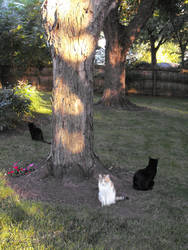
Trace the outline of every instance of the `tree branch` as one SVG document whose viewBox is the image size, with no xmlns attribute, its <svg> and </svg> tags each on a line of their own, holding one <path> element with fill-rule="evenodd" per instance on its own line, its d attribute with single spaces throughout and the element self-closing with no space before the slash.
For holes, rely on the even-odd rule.
<svg viewBox="0 0 188 250">
<path fill-rule="evenodd" d="M 137 13 L 130 23 L 124 30 L 124 32 L 122 36 L 125 36 L 127 41 L 131 44 L 133 43 L 139 33 L 141 29 L 145 24 L 149 18 L 152 14 L 153 13 L 155 0 L 142 0 L 141 2 Z"/>
<path fill-rule="evenodd" d="M 166 39 L 162 36 L 158 43 L 158 44 L 155 49 L 156 49 L 156 52 L 160 47 L 161 45 L 165 43 L 168 39 L 167 37 Z"/>
</svg>

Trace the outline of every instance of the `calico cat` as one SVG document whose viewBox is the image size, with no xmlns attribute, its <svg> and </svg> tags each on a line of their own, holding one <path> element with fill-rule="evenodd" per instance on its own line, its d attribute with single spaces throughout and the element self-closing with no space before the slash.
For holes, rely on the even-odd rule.
<svg viewBox="0 0 188 250">
<path fill-rule="evenodd" d="M 41 129 L 35 126 L 36 125 L 32 122 L 28 122 L 28 125 L 32 140 L 42 141 L 43 142 L 48 144 L 52 144 L 51 143 L 44 140 L 43 134 Z"/>
<path fill-rule="evenodd" d="M 128 197 L 121 196 L 117 197 L 116 195 L 116 191 L 113 183 L 110 178 L 108 174 L 107 175 L 103 175 L 99 174 L 98 185 L 99 192 L 98 194 L 98 198 L 101 203 L 102 206 L 106 206 L 117 203 L 116 202 L 116 201 L 128 199 Z"/>
<path fill-rule="evenodd" d="M 149 162 L 147 167 L 143 169 L 137 170 L 133 177 L 133 188 L 137 190 L 142 190 L 146 191 L 147 190 L 151 190 L 153 188 L 154 184 L 154 179 L 156 175 L 157 171 L 158 159 L 153 159 L 149 157 Z"/>
</svg>

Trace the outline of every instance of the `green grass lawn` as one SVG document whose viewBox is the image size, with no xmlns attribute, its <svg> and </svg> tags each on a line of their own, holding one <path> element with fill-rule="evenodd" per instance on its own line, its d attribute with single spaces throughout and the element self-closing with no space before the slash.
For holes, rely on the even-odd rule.
<svg viewBox="0 0 188 250">
<path fill-rule="evenodd" d="M 111 109 L 107 110 L 95 107 L 94 121 L 95 151 L 106 166 L 123 169 L 131 176 L 137 169 L 145 167 L 148 161 L 148 156 L 159 158 L 158 170 L 154 190 L 147 192 L 140 192 L 132 191 L 129 203 L 120 204 L 122 210 L 126 206 L 133 210 L 131 215 L 123 216 L 117 214 L 116 205 L 105 208 L 90 209 L 85 206 L 78 208 L 68 206 L 52 205 L 46 203 L 21 200 L 12 188 L 7 187 L 5 174 L 15 161 L 20 160 L 23 164 L 35 162 L 46 157 L 50 147 L 44 144 L 43 146 L 28 139 L 30 134 L 27 129 L 10 134 L 0 134 L 0 249 L 89 249 L 162 250 L 179 250 L 188 249 L 187 237 L 188 233 L 187 213 L 188 191 L 187 181 L 188 153 L 188 99 L 157 97 L 130 97 L 132 101 L 138 105 L 147 107 L 151 110 L 136 112 Z M 51 138 L 50 127 L 49 94 L 42 93 L 42 105 L 37 104 L 39 111 L 49 115 L 47 122 L 41 113 L 39 123 L 44 131 L 47 140 Z M 116 210 L 116 216 L 113 215 Z"/>
</svg>

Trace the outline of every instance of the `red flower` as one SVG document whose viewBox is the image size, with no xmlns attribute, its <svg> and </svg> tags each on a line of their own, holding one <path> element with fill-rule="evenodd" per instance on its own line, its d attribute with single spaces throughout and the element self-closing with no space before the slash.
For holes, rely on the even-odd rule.
<svg viewBox="0 0 188 250">
<path fill-rule="evenodd" d="M 17 165 L 18 161 L 14 163 L 13 166 L 12 166 L 14 170 L 8 172 L 8 174 L 10 174 L 12 176 L 18 176 L 30 173 L 35 170 L 35 166 L 36 167 L 34 163 L 29 164 L 28 166 L 24 168 L 20 167 Z"/>
<path fill-rule="evenodd" d="M 14 173 L 13 169 L 12 171 L 8 172 L 8 174 Z"/>
</svg>

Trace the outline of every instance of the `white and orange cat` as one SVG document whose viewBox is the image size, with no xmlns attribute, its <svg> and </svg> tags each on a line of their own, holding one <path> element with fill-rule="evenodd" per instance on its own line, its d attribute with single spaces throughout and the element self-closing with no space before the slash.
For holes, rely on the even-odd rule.
<svg viewBox="0 0 188 250">
<path fill-rule="evenodd" d="M 99 192 L 98 193 L 98 198 L 101 203 L 102 206 L 108 206 L 112 204 L 114 204 L 119 200 L 124 200 L 129 198 L 127 197 L 121 196 L 117 197 L 116 195 L 116 191 L 113 183 L 110 178 L 108 174 L 107 175 L 103 175 L 99 174 L 98 183 L 98 188 Z"/>
</svg>

